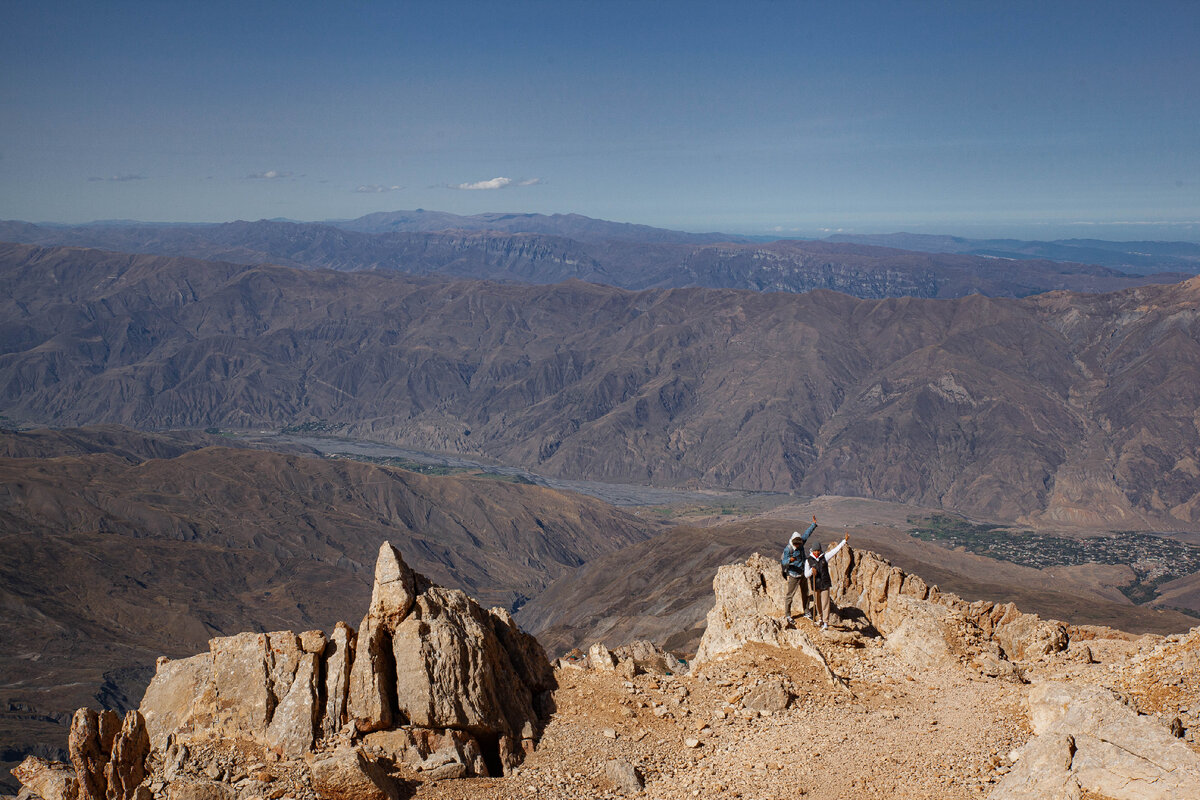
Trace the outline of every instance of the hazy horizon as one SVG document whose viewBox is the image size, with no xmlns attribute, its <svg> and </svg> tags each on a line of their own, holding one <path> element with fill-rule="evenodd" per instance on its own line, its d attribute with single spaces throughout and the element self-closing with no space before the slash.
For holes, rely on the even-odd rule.
<svg viewBox="0 0 1200 800">
<path fill-rule="evenodd" d="M 884 226 L 854 226 L 805 229 L 731 224 L 723 225 L 665 227 L 634 219 L 608 219 L 604 221 L 663 228 L 690 233 L 721 233 L 758 238 L 801 239 L 822 239 L 837 235 L 872 235 L 913 234 L 957 237 L 967 239 L 1008 239 L 1034 241 L 1097 240 L 1120 242 L 1155 241 L 1200 242 L 1200 223 L 1134 222 L 1095 223 L 1083 222 L 1055 224 L 1034 222 L 941 224 Z M 298 219 L 283 217 L 259 217 L 198 220 L 113 218 L 80 220 L 13 220 L 47 226 L 70 226 L 139 224 L 158 225 L 224 224 L 234 222 L 279 221 L 303 224 L 344 222 L 354 218 L 325 217 L 318 219 Z M 522 214 L 569 215 L 578 213 L 569 210 L 545 212 L 509 209 L 504 210 L 472 212 L 476 214 Z M 383 208 L 365 213 L 398 213 L 421 210 L 439 212 L 444 209 L 418 209 Z"/>
</svg>

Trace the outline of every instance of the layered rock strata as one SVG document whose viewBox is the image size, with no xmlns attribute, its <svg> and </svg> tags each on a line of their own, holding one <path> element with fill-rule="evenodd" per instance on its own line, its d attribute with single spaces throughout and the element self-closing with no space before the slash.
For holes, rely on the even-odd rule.
<svg viewBox="0 0 1200 800">
<path fill-rule="evenodd" d="M 391 772 L 402 766 L 440 778 L 500 775 L 521 762 L 532 748 L 553 706 L 554 673 L 541 646 L 501 609 L 485 610 L 462 592 L 437 586 L 407 567 L 398 551 L 386 541 L 380 548 L 370 606 L 357 632 L 341 621 L 328 636 L 322 631 L 245 633 L 210 640 L 208 652 L 180 660 L 161 659 L 138 711 L 130 711 L 123 724 L 114 713 L 79 709 L 72 724 L 70 746 L 73 774 L 63 766 L 30 759 L 16 777 L 46 800 L 147 800 L 194 794 L 207 777 L 222 773 L 215 754 L 237 748 L 297 766 L 318 797 L 398 797 Z"/>
</svg>

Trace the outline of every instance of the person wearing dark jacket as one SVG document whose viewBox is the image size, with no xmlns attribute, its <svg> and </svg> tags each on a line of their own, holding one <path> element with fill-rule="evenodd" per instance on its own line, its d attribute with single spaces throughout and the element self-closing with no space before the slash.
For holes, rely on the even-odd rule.
<svg viewBox="0 0 1200 800">
<path fill-rule="evenodd" d="M 804 550 L 805 544 L 817 526 L 817 520 L 815 514 L 811 523 L 803 534 L 794 531 L 781 556 L 781 570 L 787 582 L 787 586 L 784 601 L 784 616 L 781 621 L 786 625 L 790 625 L 792 620 L 791 613 L 792 600 L 797 587 L 800 586 L 800 604 L 802 614 L 809 614 L 808 582 L 804 574 L 803 567 L 805 559 Z"/>
<path fill-rule="evenodd" d="M 829 590 L 833 587 L 827 559 L 837 554 L 848 541 L 848 533 L 841 542 L 826 553 L 822 553 L 820 543 L 813 543 L 810 556 L 805 560 L 803 573 L 806 578 L 811 577 L 813 582 L 812 586 L 817 615 L 821 617 L 821 630 L 827 629 L 830 610 Z"/>
</svg>

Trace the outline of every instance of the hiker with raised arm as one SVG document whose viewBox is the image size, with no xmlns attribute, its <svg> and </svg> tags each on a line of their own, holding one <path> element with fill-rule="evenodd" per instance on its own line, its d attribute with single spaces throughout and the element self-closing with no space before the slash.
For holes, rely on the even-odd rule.
<svg viewBox="0 0 1200 800">
<path fill-rule="evenodd" d="M 802 614 L 809 615 L 809 598 L 808 583 L 803 567 L 805 559 L 804 550 L 805 544 L 817 526 L 817 517 L 813 515 L 812 522 L 803 534 L 795 530 L 781 555 L 781 571 L 787 582 L 784 603 L 784 615 L 781 621 L 785 626 L 792 625 L 791 608 L 792 602 L 797 586 L 800 586 L 800 602 Z"/>
<path fill-rule="evenodd" d="M 806 578 L 811 577 L 816 611 L 821 620 L 821 630 L 827 629 L 830 610 L 830 603 L 829 592 L 832 586 L 832 581 L 827 560 L 837 554 L 848 541 L 848 532 L 842 541 L 826 553 L 822 553 L 820 543 L 814 543 L 811 548 L 810 555 L 805 561 L 803 573 Z"/>
</svg>

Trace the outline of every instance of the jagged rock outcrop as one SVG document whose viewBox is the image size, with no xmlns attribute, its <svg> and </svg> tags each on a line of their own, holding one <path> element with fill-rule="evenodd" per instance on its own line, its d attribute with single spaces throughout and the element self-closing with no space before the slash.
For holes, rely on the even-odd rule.
<svg viewBox="0 0 1200 800">
<path fill-rule="evenodd" d="M 128 710 L 112 745 L 105 768 L 106 800 L 147 800 L 149 792 L 142 784 L 146 776 L 146 759 L 150 752 L 150 743 L 143 716 L 137 710 Z"/>
<path fill-rule="evenodd" d="M 847 548 L 831 560 L 831 572 L 835 578 L 833 596 L 836 603 L 860 609 L 875 627 L 886 636 L 906 626 L 910 632 L 920 625 L 928 633 L 936 630 L 952 649 L 965 639 L 975 641 L 977 651 L 981 641 L 993 643 L 1003 652 L 998 654 L 987 644 L 983 648 L 1010 661 L 1031 660 L 1066 649 L 1068 642 L 1066 626 L 1062 622 L 1040 619 L 1037 615 L 1021 613 L 1013 603 L 1001 604 L 984 601 L 969 603 L 950 593 L 944 593 L 918 576 L 906 573 L 883 558 L 871 552 Z M 933 609 L 921 602 L 940 607 Z"/>
<path fill-rule="evenodd" d="M 311 751 L 317 738 L 333 736 L 352 723 L 351 736 L 403 727 L 459 731 L 476 738 L 484 759 L 464 764 L 471 775 L 484 763 L 491 773 L 518 764 L 542 727 L 538 709 L 547 706 L 544 695 L 554 687 L 551 667 L 536 640 L 519 630 L 505 611 L 486 611 L 463 593 L 438 587 L 409 569 L 395 548 L 385 542 L 379 552 L 371 601 L 357 635 L 342 622 L 327 639 L 322 632 L 243 634 L 211 640 L 210 653 L 178 664 L 162 663 L 143 703 L 153 741 L 161 747 L 168 736 L 218 734 L 252 739 L 291 759 Z M 405 761 L 406 752 L 391 753 Z"/>
<path fill-rule="evenodd" d="M 1084 796 L 1101 796 L 1115 800 L 1168 800 L 1200 796 L 1200 756 L 1155 720 L 1138 715 L 1136 711 L 1107 689 L 1051 681 L 1031 688 L 1029 700 L 1030 722 L 1036 736 L 1024 746 L 1020 759 L 990 797 L 994 800 L 1076 800 Z"/>
<path fill-rule="evenodd" d="M 834 587 L 831 593 L 837 607 L 857 609 L 866 624 L 861 630 L 885 635 L 888 646 L 919 668 L 949 657 L 960 657 L 988 676 L 1019 679 L 1021 673 L 1015 663 L 1039 658 L 1067 648 L 1067 628 L 1060 622 L 1042 620 L 1035 615 L 1021 613 L 1014 604 L 969 603 L 895 567 L 876 554 L 847 547 L 830 561 Z M 780 622 L 785 583 L 774 560 L 755 553 L 745 563 L 721 566 L 714 581 L 715 601 L 694 664 L 701 664 L 753 641 L 798 648 L 826 667 L 830 681 L 838 682 L 810 635 Z M 835 634 L 839 643 L 853 644 L 860 632 Z"/>
<path fill-rule="evenodd" d="M 146 758 L 150 751 L 150 743 L 143 716 L 136 710 L 129 710 L 123 720 L 112 710 L 97 711 L 81 707 L 72 718 L 68 744 L 71 766 L 34 757 L 27 758 L 13 773 L 21 783 L 45 800 L 149 800 L 149 791 L 142 784 L 146 774 Z"/>
<path fill-rule="evenodd" d="M 74 716 L 70 728 L 68 751 L 78 778 L 80 800 L 105 800 L 107 789 L 105 771 L 111 747 L 116 735 L 117 719 L 115 712 L 108 710 L 98 713 L 92 709 L 80 708 Z"/>
<path fill-rule="evenodd" d="M 781 602 L 785 586 L 776 562 L 756 553 L 743 564 L 726 565 L 719 568 L 713 584 L 716 601 L 707 618 L 707 625 L 692 666 L 697 667 L 722 654 L 739 649 L 749 642 L 758 642 L 799 649 L 819 664 L 829 682 L 839 686 L 842 682 L 832 671 L 819 649 L 808 635 L 800 629 L 785 627 L 778 618 L 782 611 Z"/>
<path fill-rule="evenodd" d="M 437 779 L 500 774 L 521 762 L 532 749 L 553 706 L 554 673 L 541 647 L 501 609 L 486 610 L 462 592 L 437 586 L 410 569 L 387 541 L 380 547 L 371 602 L 358 633 L 339 622 L 329 636 L 320 631 L 245 633 L 211 639 L 208 652 L 180 660 L 160 659 L 139 711 L 129 711 L 123 724 L 114 712 L 80 709 L 73 719 L 69 747 L 73 769 L 30 759 L 16 777 L 47 800 L 149 800 L 153 797 L 208 797 L 232 790 L 213 776 L 227 773 L 214 759 L 206 768 L 202 760 L 232 743 L 303 768 L 319 797 L 393 799 L 400 796 L 386 766 L 403 764 Z"/>
<path fill-rule="evenodd" d="M 343 622 L 338 622 L 335 627 L 325 648 L 324 656 L 325 672 L 325 692 L 326 704 L 322 717 L 321 735 L 328 737 L 336 733 L 347 723 L 347 701 L 349 693 L 349 685 L 356 641 L 355 631 Z"/>
</svg>

